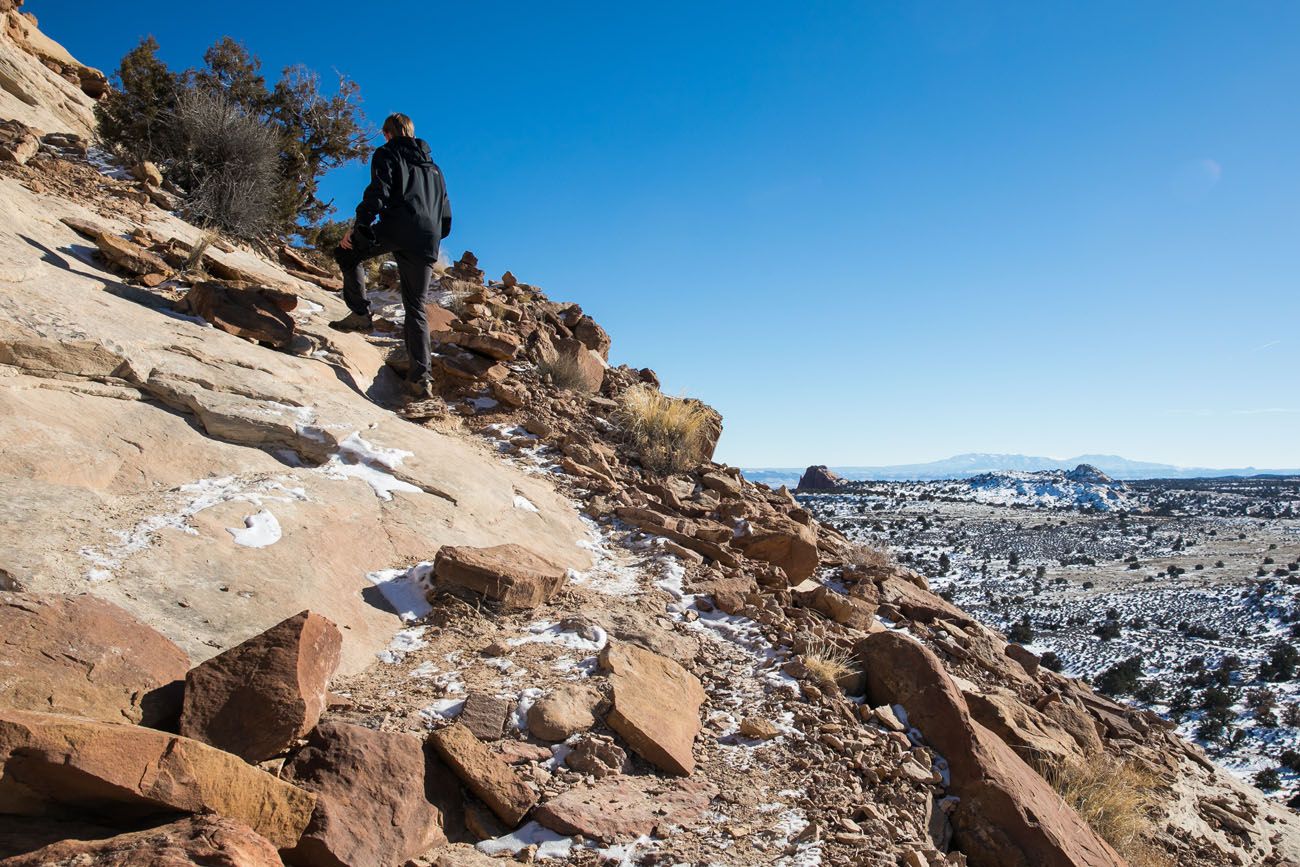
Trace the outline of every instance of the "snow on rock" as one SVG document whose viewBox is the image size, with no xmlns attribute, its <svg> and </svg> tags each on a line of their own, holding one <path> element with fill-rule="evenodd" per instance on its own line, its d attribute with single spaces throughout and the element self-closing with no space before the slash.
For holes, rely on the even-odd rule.
<svg viewBox="0 0 1300 867">
<path fill-rule="evenodd" d="M 278 542 L 282 537 L 282 530 L 278 521 L 270 511 L 264 509 L 244 519 L 245 526 L 241 528 L 227 528 L 227 532 L 231 534 L 235 543 L 244 547 L 263 548 Z"/>
</svg>

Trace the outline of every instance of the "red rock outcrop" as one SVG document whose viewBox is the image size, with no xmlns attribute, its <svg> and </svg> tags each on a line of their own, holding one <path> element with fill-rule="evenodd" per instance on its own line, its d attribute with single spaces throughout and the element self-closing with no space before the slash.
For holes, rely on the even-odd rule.
<svg viewBox="0 0 1300 867">
<path fill-rule="evenodd" d="M 180 709 L 181 683 L 189 666 L 189 658 L 175 644 L 114 604 L 91 595 L 65 596 L 19 593 L 0 593 L 0 707 L 83 716 L 99 720 L 155 726 L 174 722 Z"/>
<path fill-rule="evenodd" d="M 5 867 L 282 867 L 283 863 L 274 845 L 241 822 L 213 815 L 201 815 L 187 818 L 146 830 L 122 834 L 105 839 L 87 840 L 68 839 L 0 862 Z"/>
<path fill-rule="evenodd" d="M 672 774 L 690 775 L 696 766 L 692 746 L 700 728 L 699 710 L 706 697 L 699 680 L 675 662 L 634 645 L 618 642 L 606 646 L 599 657 L 600 667 L 609 672 L 613 695 L 613 707 L 605 721 L 639 755 L 660 769 Z"/>
<path fill-rule="evenodd" d="M 486 548 L 474 548 L 462 546 L 443 546 L 435 557 L 434 570 L 437 588 L 449 590 L 468 590 L 499 602 L 507 609 L 524 609 L 533 608 L 549 600 L 565 581 L 565 570 L 521 546 L 513 543 Z"/>
<path fill-rule="evenodd" d="M 32 816 L 61 815 L 71 810 L 109 822 L 133 821 L 167 813 L 211 811 L 244 823 L 279 848 L 295 846 L 311 816 L 316 796 L 250 766 L 237 757 L 194 740 L 136 726 L 113 724 L 78 717 L 0 709 L 0 802 L 4 812 Z"/>
</svg>

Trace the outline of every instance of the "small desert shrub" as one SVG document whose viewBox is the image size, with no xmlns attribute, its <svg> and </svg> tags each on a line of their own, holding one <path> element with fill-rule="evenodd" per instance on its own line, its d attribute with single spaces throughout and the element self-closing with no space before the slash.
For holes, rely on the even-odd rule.
<svg viewBox="0 0 1300 867">
<path fill-rule="evenodd" d="M 275 219 L 275 192 L 279 177 L 279 142 L 272 129 L 247 113 L 225 94 L 215 90 L 195 89 L 182 94 L 176 106 L 176 121 L 183 143 L 182 154 L 176 162 L 176 172 L 189 180 L 188 209 L 203 224 L 218 227 L 240 237 L 253 237 L 270 227 Z"/>
<path fill-rule="evenodd" d="M 671 475 L 692 469 L 709 458 L 707 436 L 710 414 L 704 405 L 687 399 L 669 397 L 650 385 L 638 384 L 625 390 L 620 397 L 616 416 L 630 445 L 636 450 L 644 467 L 651 472 L 660 475 Z"/>
<path fill-rule="evenodd" d="M 583 372 L 578 360 L 572 356 L 560 353 L 552 360 L 543 362 L 537 367 L 543 375 L 549 375 L 552 381 L 556 387 L 566 390 L 586 393 L 591 391 L 589 383 Z M 453 305 L 450 309 L 456 310 Z"/>
<path fill-rule="evenodd" d="M 856 665 L 848 651 L 837 645 L 819 640 L 815 640 L 808 645 L 803 657 L 803 664 L 811 680 L 821 687 L 830 691 L 838 691 L 841 687 L 841 682 L 855 674 L 857 670 Z"/>
<path fill-rule="evenodd" d="M 844 556 L 844 564 L 866 571 L 887 571 L 894 566 L 893 558 L 887 550 L 859 543 L 851 545 Z"/>
<path fill-rule="evenodd" d="M 1132 694 L 1138 686 L 1143 670 L 1141 657 L 1135 656 L 1113 665 L 1108 668 L 1099 675 L 1096 685 L 1098 690 L 1112 697 Z"/>
<path fill-rule="evenodd" d="M 1159 830 L 1149 814 L 1158 803 L 1156 792 L 1158 782 L 1152 775 L 1131 764 L 1105 755 L 1066 763 L 1047 772 L 1046 777 L 1065 802 L 1078 812 L 1088 825 L 1110 844 L 1134 867 L 1166 867 L 1174 862 L 1148 842 L 1146 837 L 1158 835 Z"/>
</svg>

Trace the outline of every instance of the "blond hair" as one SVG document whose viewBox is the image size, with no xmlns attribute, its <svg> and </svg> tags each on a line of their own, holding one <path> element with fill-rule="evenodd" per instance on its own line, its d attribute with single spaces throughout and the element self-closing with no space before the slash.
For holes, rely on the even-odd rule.
<svg viewBox="0 0 1300 867">
<path fill-rule="evenodd" d="M 386 118 L 381 130 L 393 137 L 414 137 L 414 124 L 410 117 L 401 113 L 393 113 Z"/>
</svg>

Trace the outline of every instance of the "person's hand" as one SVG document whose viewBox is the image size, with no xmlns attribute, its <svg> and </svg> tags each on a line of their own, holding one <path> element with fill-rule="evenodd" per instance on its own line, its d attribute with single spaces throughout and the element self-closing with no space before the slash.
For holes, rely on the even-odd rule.
<svg viewBox="0 0 1300 867">
<path fill-rule="evenodd" d="M 340 247 L 346 250 L 352 250 L 352 229 L 349 229 L 340 241 Z"/>
</svg>

